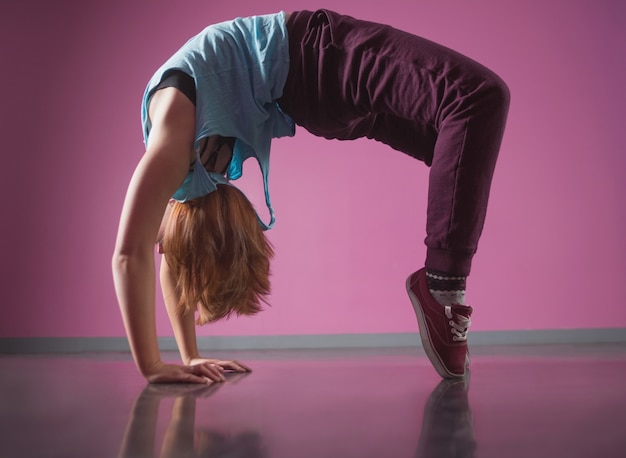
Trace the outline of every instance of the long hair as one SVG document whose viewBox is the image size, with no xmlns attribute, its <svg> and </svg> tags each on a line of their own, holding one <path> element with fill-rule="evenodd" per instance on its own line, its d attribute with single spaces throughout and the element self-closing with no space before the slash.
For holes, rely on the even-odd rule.
<svg viewBox="0 0 626 458">
<path fill-rule="evenodd" d="M 253 315 L 261 310 L 260 304 L 270 292 L 270 261 L 274 253 L 258 222 L 255 210 L 243 193 L 233 186 L 218 185 L 217 190 L 205 196 L 183 203 L 175 203 L 165 229 L 163 244 L 164 256 L 174 276 L 179 297 L 178 312 L 182 314 L 197 312 L 196 323 L 200 325 L 228 317 L 233 313 L 237 315 Z"/>
</svg>

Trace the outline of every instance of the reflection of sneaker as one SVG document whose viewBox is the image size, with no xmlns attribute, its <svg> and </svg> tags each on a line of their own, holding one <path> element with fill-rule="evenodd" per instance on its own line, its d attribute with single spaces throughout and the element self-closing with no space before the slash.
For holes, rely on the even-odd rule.
<svg viewBox="0 0 626 458">
<path fill-rule="evenodd" d="M 417 316 L 420 332 L 420 337 L 425 351 L 431 362 L 439 374 L 445 378 L 463 377 L 466 367 L 469 363 L 469 356 L 467 346 L 467 329 L 471 323 L 470 318 L 472 311 L 472 307 L 459 305 L 445 306 L 438 303 L 430 294 L 426 280 L 425 269 L 421 269 L 407 278 L 406 287 Z"/>
<path fill-rule="evenodd" d="M 473 420 L 468 398 L 469 380 L 469 370 L 464 378 L 442 380 L 437 386 L 429 397 L 425 406 L 421 433 L 416 456 L 420 458 L 448 457 L 461 458 L 473 458 L 476 448 L 473 427 Z"/>
</svg>

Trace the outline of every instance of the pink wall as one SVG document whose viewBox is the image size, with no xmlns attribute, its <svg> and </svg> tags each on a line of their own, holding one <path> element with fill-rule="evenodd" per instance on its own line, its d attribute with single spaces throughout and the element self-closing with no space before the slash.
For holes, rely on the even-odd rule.
<svg viewBox="0 0 626 458">
<path fill-rule="evenodd" d="M 512 2 L 477 0 L 363 2 L 334 0 L 333 9 L 370 20 L 386 22 L 458 49 L 496 70 L 509 84 L 513 95 L 509 124 L 494 184 L 486 229 L 469 284 L 469 299 L 476 309 L 473 330 L 626 327 L 623 284 L 626 267 L 626 214 L 623 197 L 626 164 L 624 128 L 626 61 L 623 56 L 625 8 L 622 2 L 571 0 Z M 0 328 L 1 337 L 60 336 L 120 336 L 124 333 L 113 290 L 110 263 L 118 217 L 128 179 L 143 150 L 138 110 L 145 83 L 157 66 L 187 38 L 210 22 L 286 9 L 313 9 L 326 5 L 316 1 L 179 2 L 111 0 L 104 2 L 26 0 L 1 4 L 0 15 L 2 166 L 0 170 L 2 205 Z M 272 308 L 255 318 L 231 320 L 200 331 L 199 335 L 245 335 L 410 332 L 417 326 L 403 288 L 405 276 L 422 265 L 427 169 L 420 163 L 373 142 L 327 142 L 300 130 L 296 138 L 274 142 L 271 188 L 279 223 L 269 234 L 276 247 Z M 171 335 L 161 302 L 157 303 L 160 335 Z M 190 12 L 176 10 L 183 3 Z M 252 198 L 261 198 L 256 187 Z"/>
</svg>

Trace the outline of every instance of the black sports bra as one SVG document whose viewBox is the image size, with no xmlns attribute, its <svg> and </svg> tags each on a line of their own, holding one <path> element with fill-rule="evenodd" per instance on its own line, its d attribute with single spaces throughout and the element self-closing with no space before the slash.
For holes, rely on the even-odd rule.
<svg viewBox="0 0 626 458">
<path fill-rule="evenodd" d="M 160 83 L 155 87 L 154 91 L 168 87 L 173 87 L 181 91 L 195 106 L 196 104 L 196 95 L 195 82 L 193 77 L 182 71 L 174 69 L 164 73 Z"/>
</svg>

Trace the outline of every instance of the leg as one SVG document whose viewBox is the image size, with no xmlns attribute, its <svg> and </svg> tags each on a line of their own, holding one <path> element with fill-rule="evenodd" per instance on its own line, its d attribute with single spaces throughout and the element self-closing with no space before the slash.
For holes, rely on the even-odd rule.
<svg viewBox="0 0 626 458">
<path fill-rule="evenodd" d="M 435 147 L 429 180 L 428 212 L 426 245 L 428 249 L 426 268 L 461 275 L 469 275 L 472 261 L 484 224 L 492 178 L 504 129 L 509 99 L 508 91 L 500 79 L 485 72 L 484 83 L 467 95 L 459 94 L 453 108 L 442 123 Z"/>
<path fill-rule="evenodd" d="M 358 20 L 327 11 L 293 13 L 289 23 L 291 66 L 280 106 L 299 124 L 314 134 L 328 138 L 349 139 L 364 137 L 376 139 L 431 165 L 427 219 L 427 268 L 462 275 L 468 275 L 484 222 L 490 186 L 508 107 L 508 90 L 500 78 L 481 65 L 447 48 L 388 26 Z"/>
<path fill-rule="evenodd" d="M 298 123 L 313 133 L 327 138 L 350 139 L 365 137 L 376 139 L 421 160 L 431 166 L 427 217 L 427 269 L 452 274 L 456 279 L 446 275 L 436 281 L 445 285 L 451 280 L 464 286 L 484 223 L 490 187 L 509 103 L 508 89 L 499 77 L 481 65 L 447 48 L 387 26 L 357 20 L 326 11 L 294 13 L 289 22 L 291 64 L 283 98 L 278 103 Z M 463 377 L 469 359 L 466 340 L 472 309 L 462 302 L 440 303 L 434 298 L 424 268 L 407 279 L 407 289 L 417 315 L 422 343 L 431 362 L 442 377 Z"/>
</svg>

